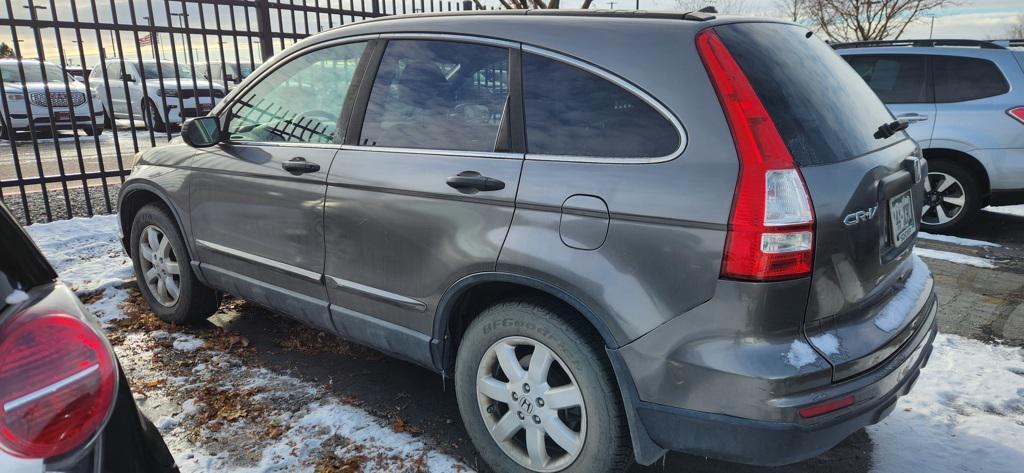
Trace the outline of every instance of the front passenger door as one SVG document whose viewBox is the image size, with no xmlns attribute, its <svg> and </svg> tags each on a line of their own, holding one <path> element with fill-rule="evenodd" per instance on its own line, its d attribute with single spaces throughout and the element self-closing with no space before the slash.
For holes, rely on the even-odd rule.
<svg viewBox="0 0 1024 473">
<path fill-rule="evenodd" d="M 216 287 L 278 310 L 307 323 L 333 331 L 322 276 L 324 264 L 324 238 L 323 215 L 327 173 L 341 142 L 334 136 L 352 78 L 367 43 L 359 42 L 330 46 L 302 54 L 267 71 L 220 112 L 219 117 L 228 142 L 196 151 L 190 193 L 191 220 L 203 273 Z"/>
</svg>

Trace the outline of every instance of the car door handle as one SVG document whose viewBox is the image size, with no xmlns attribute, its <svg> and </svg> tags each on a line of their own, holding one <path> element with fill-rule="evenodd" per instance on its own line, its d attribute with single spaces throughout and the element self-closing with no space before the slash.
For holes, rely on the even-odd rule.
<svg viewBox="0 0 1024 473">
<path fill-rule="evenodd" d="M 464 171 L 455 176 L 452 176 L 447 179 L 447 185 L 464 193 L 475 193 L 481 191 L 494 191 L 504 189 L 505 183 L 500 180 L 483 176 L 475 171 Z"/>
<path fill-rule="evenodd" d="M 923 115 L 916 113 L 904 113 L 906 114 L 901 114 L 896 117 L 897 119 L 905 121 L 910 123 L 926 121 L 929 118 L 925 115 Z"/>
<path fill-rule="evenodd" d="M 282 163 L 281 167 L 288 172 L 296 175 L 306 173 L 316 172 L 320 170 L 320 165 L 312 162 L 308 162 L 304 157 L 295 157 L 287 161 Z"/>
</svg>

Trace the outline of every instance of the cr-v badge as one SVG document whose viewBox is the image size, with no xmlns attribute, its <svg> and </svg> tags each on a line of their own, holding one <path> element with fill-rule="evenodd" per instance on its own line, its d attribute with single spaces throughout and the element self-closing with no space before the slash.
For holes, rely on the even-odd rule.
<svg viewBox="0 0 1024 473">
<path fill-rule="evenodd" d="M 846 226 L 851 226 L 859 223 L 868 221 L 874 217 L 878 208 L 878 204 L 868 209 L 857 211 L 849 214 L 844 217 L 843 222 Z"/>
</svg>

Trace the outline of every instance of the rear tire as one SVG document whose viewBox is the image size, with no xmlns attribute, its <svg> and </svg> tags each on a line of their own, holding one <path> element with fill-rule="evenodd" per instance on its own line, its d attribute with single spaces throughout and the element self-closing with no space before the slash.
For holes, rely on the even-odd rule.
<svg viewBox="0 0 1024 473">
<path fill-rule="evenodd" d="M 102 135 L 104 130 L 104 126 L 93 126 L 91 127 L 86 127 L 81 129 L 88 135 L 91 136 L 97 136 Z"/>
<path fill-rule="evenodd" d="M 967 167 L 955 161 L 947 159 L 933 159 L 928 162 L 929 171 L 926 183 L 922 217 L 922 229 L 929 232 L 942 233 L 954 232 L 963 228 L 977 215 L 982 205 L 982 191 L 977 178 Z"/>
<path fill-rule="evenodd" d="M 515 473 L 549 471 L 580 472 L 622 472 L 633 462 L 628 427 L 615 379 L 599 340 L 588 332 L 585 319 L 561 306 L 539 299 L 514 299 L 491 306 L 481 313 L 466 330 L 458 350 L 455 371 L 456 392 L 461 415 L 471 440 L 487 464 L 499 473 Z M 534 358 L 549 361 L 545 370 Z"/>
<path fill-rule="evenodd" d="M 192 270 L 186 246 L 175 222 L 163 206 L 156 204 L 149 204 L 140 209 L 133 220 L 130 239 L 133 264 L 139 289 L 154 314 L 164 321 L 177 324 L 187 324 L 204 320 L 214 313 L 219 305 L 215 291 L 201 284 Z"/>
</svg>

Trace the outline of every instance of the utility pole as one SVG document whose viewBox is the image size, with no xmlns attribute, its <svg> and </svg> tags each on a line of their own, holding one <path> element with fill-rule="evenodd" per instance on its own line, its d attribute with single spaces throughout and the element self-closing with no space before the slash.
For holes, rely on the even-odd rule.
<svg viewBox="0 0 1024 473">
<path fill-rule="evenodd" d="M 40 61 L 45 61 L 45 56 L 43 50 L 43 44 L 41 34 L 41 28 L 35 26 L 32 28 L 37 46 L 37 53 Z M 30 11 L 30 17 L 33 23 L 39 22 L 38 21 L 37 11 L 47 9 L 47 7 L 42 5 L 33 5 L 31 1 L 26 5 L 22 6 Z"/>
<path fill-rule="evenodd" d="M 933 39 L 933 34 L 935 19 L 935 15 L 931 14 L 930 28 L 929 31 L 929 39 Z"/>
</svg>

